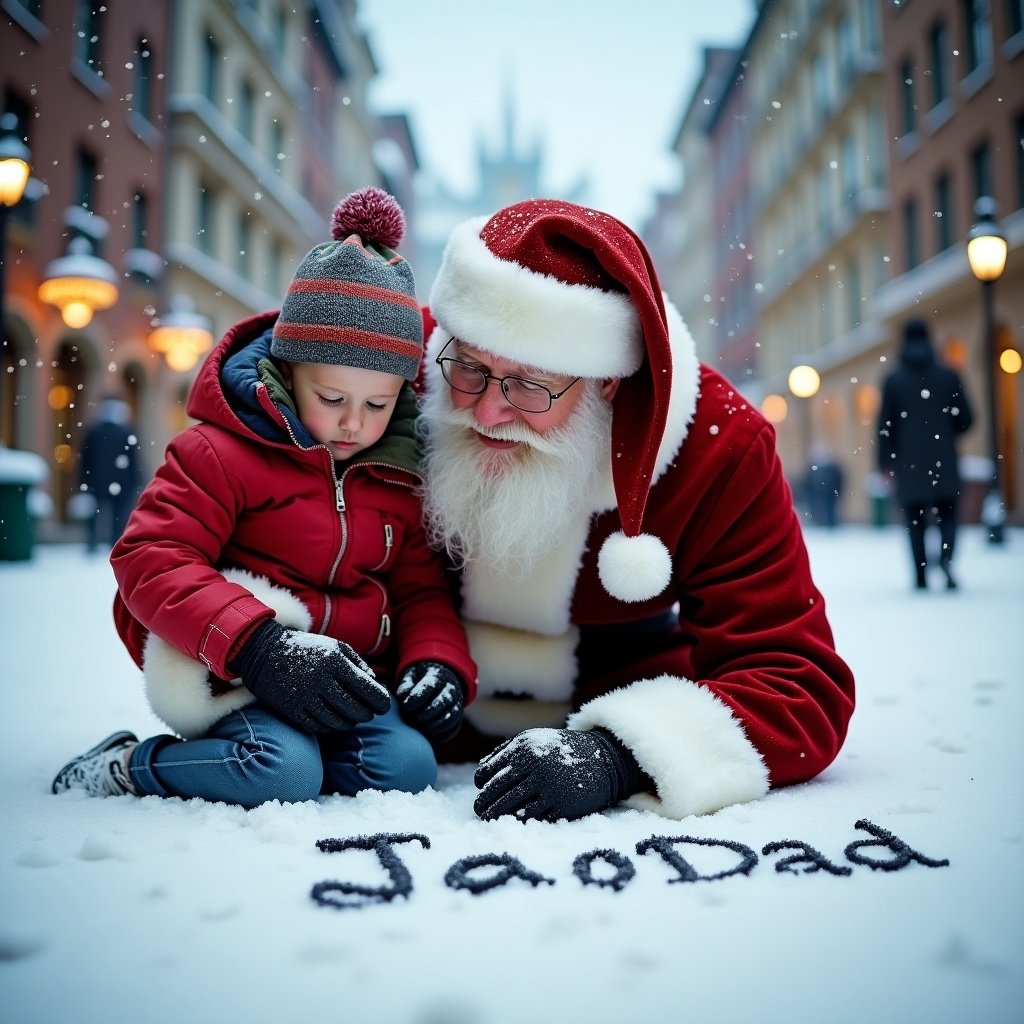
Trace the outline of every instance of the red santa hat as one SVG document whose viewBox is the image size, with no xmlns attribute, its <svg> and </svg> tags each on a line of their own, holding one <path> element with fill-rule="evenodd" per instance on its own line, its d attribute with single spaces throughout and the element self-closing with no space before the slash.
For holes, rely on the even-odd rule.
<svg viewBox="0 0 1024 1024">
<path fill-rule="evenodd" d="M 528 200 L 458 226 L 451 236 L 430 296 L 430 311 L 444 330 L 478 348 L 544 371 L 597 379 L 621 378 L 613 403 L 611 467 L 615 495 L 622 528 L 606 540 L 599 553 L 599 574 L 605 590 L 622 601 L 644 601 L 664 591 L 671 577 L 671 556 L 660 538 L 642 532 L 644 512 L 668 415 L 672 367 L 666 311 L 656 272 L 643 242 L 629 227 L 606 214 L 561 200 Z"/>
</svg>

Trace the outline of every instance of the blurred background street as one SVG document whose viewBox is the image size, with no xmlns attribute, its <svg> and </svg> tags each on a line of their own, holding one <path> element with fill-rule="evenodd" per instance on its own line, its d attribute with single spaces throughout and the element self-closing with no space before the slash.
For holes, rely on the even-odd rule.
<svg viewBox="0 0 1024 1024">
<path fill-rule="evenodd" d="M 40 540 L 82 539 L 91 504 L 78 499 L 84 438 L 106 396 L 128 403 L 144 481 L 158 465 L 168 438 L 188 424 L 184 401 L 202 358 L 229 324 L 277 305 L 298 261 L 324 234 L 333 205 L 350 190 L 376 183 L 394 193 L 408 213 L 407 255 L 425 303 L 446 239 L 456 223 L 526 197 L 543 194 L 601 207 L 628 221 L 647 241 L 664 287 L 696 338 L 699 356 L 721 370 L 777 426 L 780 455 L 799 499 L 809 472 L 824 460 L 843 472 L 835 513 L 838 522 L 887 523 L 898 517 L 874 461 L 881 378 L 893 366 L 904 321 L 914 315 L 928 320 L 940 359 L 961 373 L 977 417 L 961 448 L 963 521 L 1024 524 L 1021 340 L 1024 316 L 1024 15 L 1020 0 L 897 4 L 874 0 L 726 0 L 711 6 L 647 0 L 636 3 L 397 4 L 374 0 L 160 0 L 113 9 L 101 4 L 0 0 L 0 218 L 3 270 L 0 280 L 0 445 L 35 458 L 0 460 L 0 558 L 24 558 L 26 514 Z"/>
</svg>

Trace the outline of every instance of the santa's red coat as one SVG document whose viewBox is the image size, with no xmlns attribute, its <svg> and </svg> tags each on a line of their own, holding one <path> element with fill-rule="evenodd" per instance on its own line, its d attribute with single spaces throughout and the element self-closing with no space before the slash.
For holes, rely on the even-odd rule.
<svg viewBox="0 0 1024 1024">
<path fill-rule="evenodd" d="M 479 697 L 467 713 L 468 726 L 442 753 L 453 760 L 473 760 L 496 745 L 498 738 L 531 726 L 606 727 L 630 748 L 657 787 L 657 794 L 640 794 L 631 801 L 677 818 L 761 796 L 770 788 L 809 780 L 828 766 L 841 748 L 854 706 L 854 682 L 849 668 L 836 652 L 823 598 L 813 582 L 801 528 L 776 450 L 774 429 L 723 376 L 697 360 L 692 340 L 676 311 L 669 305 L 673 366 L 672 406 L 654 483 L 648 497 L 642 531 L 659 537 L 672 556 L 672 577 L 665 591 L 644 603 L 623 603 L 606 592 L 597 573 L 598 552 L 605 537 L 621 528 L 610 487 L 578 529 L 577 539 L 551 555 L 529 579 L 507 579 L 485 561 L 462 572 L 463 616 L 479 671 Z M 442 386 L 432 359 L 448 339 L 436 328 L 428 345 L 426 387 Z"/>
</svg>

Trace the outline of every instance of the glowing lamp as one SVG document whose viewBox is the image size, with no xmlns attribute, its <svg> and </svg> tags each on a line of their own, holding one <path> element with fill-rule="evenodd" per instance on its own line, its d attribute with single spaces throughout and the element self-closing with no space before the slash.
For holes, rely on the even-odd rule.
<svg viewBox="0 0 1024 1024">
<path fill-rule="evenodd" d="M 212 324 L 209 319 L 195 312 L 194 305 L 188 297 L 179 295 L 172 300 L 170 312 L 161 318 L 149 337 L 149 344 L 153 350 L 162 354 L 168 366 L 178 372 L 186 372 L 194 366 L 202 354 L 209 350 L 213 342 Z"/>
<path fill-rule="evenodd" d="M 17 117 L 9 113 L 0 118 L 0 205 L 10 208 L 16 205 L 24 194 L 30 172 L 30 151 L 16 133 Z"/>
<path fill-rule="evenodd" d="M 68 254 L 53 261 L 46 268 L 37 294 L 41 301 L 59 307 L 64 322 L 69 328 L 81 329 L 90 323 L 95 312 L 113 306 L 118 297 L 117 277 L 109 263 L 93 254 L 91 242 L 80 235 L 68 245 Z"/>
<path fill-rule="evenodd" d="M 788 386 L 793 395 L 799 398 L 810 398 L 816 394 L 820 386 L 820 376 L 814 368 L 804 363 L 793 368 L 788 377 Z"/>
<path fill-rule="evenodd" d="M 975 204 L 975 213 L 978 218 L 968 233 L 967 250 L 968 259 L 973 275 L 981 282 L 994 282 L 1001 277 L 1005 266 L 1007 254 L 1007 242 L 1005 234 L 999 229 L 994 220 L 996 209 L 995 201 L 989 197 L 980 197 Z"/>
</svg>

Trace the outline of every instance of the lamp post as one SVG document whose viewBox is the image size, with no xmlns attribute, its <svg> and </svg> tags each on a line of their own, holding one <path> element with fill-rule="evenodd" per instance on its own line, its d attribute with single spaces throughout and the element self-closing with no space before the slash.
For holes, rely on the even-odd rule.
<svg viewBox="0 0 1024 1024">
<path fill-rule="evenodd" d="M 810 400 L 820 389 L 820 376 L 814 368 L 807 364 L 799 364 L 790 371 L 788 378 L 788 388 L 798 400 L 800 411 L 802 453 L 806 469 L 809 465 L 812 445 L 812 425 Z"/>
<path fill-rule="evenodd" d="M 30 152 L 17 133 L 17 117 L 11 113 L 6 113 L 0 119 L 0 346 L 6 341 L 5 320 L 5 283 L 7 227 L 9 212 L 23 197 L 30 173 Z"/>
<path fill-rule="evenodd" d="M 183 372 L 190 370 L 201 355 L 211 347 L 213 340 L 212 325 L 209 319 L 196 312 L 193 303 L 187 296 L 177 295 L 171 300 L 171 311 L 159 319 L 158 325 L 149 335 L 149 344 L 154 350 L 163 354 L 168 366 L 173 370 Z"/>
<path fill-rule="evenodd" d="M 982 283 L 984 342 L 983 354 L 989 415 L 989 451 L 992 464 L 990 487 L 982 506 L 982 521 L 988 530 L 988 541 L 993 544 L 1002 544 L 1004 540 L 1005 509 L 1000 478 L 1000 454 L 996 379 L 997 363 L 994 308 L 994 284 L 1001 276 L 1005 266 L 1007 250 L 1007 239 L 995 222 L 996 204 L 991 197 L 983 196 L 976 201 L 974 209 L 976 221 L 970 230 L 967 241 L 967 254 L 972 273 Z"/>
</svg>

